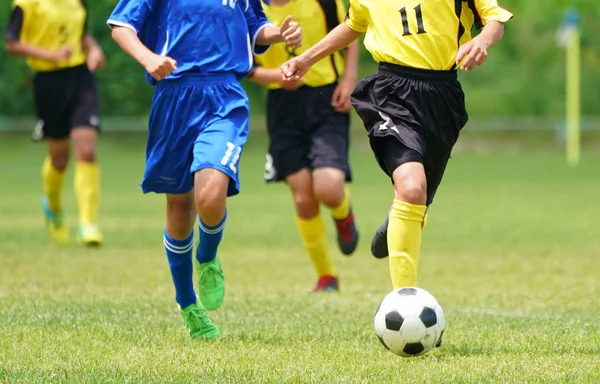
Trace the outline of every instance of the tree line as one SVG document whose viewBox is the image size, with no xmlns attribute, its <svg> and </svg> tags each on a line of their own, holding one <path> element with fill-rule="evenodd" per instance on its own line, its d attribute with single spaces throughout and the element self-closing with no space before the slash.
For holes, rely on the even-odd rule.
<svg viewBox="0 0 600 384">
<path fill-rule="evenodd" d="M 503 0 L 502 4 L 514 13 L 515 17 L 507 24 L 504 41 L 490 50 L 488 61 L 484 66 L 470 73 L 461 75 L 471 116 L 558 116 L 564 112 L 565 79 L 565 53 L 557 45 L 555 35 L 568 5 L 576 6 L 581 14 L 582 38 L 582 109 L 584 114 L 593 115 L 599 114 L 600 98 L 600 7 L 599 0 L 569 0 L 537 0 L 527 1 Z M 97 74 L 101 95 L 103 115 L 144 115 L 148 111 L 153 90 L 145 81 L 142 68 L 118 48 L 111 38 L 106 21 L 117 0 L 96 0 L 88 2 L 90 15 L 89 28 L 104 49 L 108 59 L 107 66 Z M 2 71 L 0 78 L 0 116 L 24 116 L 33 114 L 31 87 L 33 74 L 21 59 L 8 57 L 3 48 L 0 52 Z M 265 90 L 245 81 L 254 114 L 264 113 Z M 361 51 L 361 76 L 376 72 L 376 65 L 363 47 Z M 4 30 L 9 18 L 11 7 L 5 3 L 0 9 L 0 27 Z"/>
</svg>

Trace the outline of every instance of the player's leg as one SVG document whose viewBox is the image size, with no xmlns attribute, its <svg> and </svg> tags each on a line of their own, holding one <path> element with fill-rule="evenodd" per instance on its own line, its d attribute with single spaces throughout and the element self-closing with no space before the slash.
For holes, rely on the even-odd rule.
<svg viewBox="0 0 600 384">
<path fill-rule="evenodd" d="M 427 184 L 424 168 L 422 162 L 410 161 L 401 164 L 394 169 L 392 176 L 394 183 L 395 198 L 389 216 L 387 240 L 389 252 L 389 261 L 390 273 L 394 289 L 409 286 L 415 286 L 417 277 L 420 250 L 422 235 L 422 223 L 426 212 Z M 394 146 L 400 142 L 391 141 Z"/>
<path fill-rule="evenodd" d="M 371 252 L 373 256 L 379 259 L 387 258 L 389 255 L 387 243 L 387 230 L 389 222 L 389 215 L 392 207 L 390 207 L 390 210 L 386 216 L 385 220 L 377 229 L 372 239 L 371 244 Z M 427 225 L 429 213 L 426 211 L 421 227 L 423 231 L 425 230 Z"/>
<path fill-rule="evenodd" d="M 339 286 L 337 273 L 333 264 L 331 252 L 327 241 L 325 224 L 319 210 L 319 202 L 314 192 L 313 183 L 313 179 L 311 172 L 308 168 L 303 168 L 298 171 L 286 177 L 286 181 L 292 193 L 296 214 L 296 221 L 297 227 L 302 239 L 303 244 L 309 255 L 316 273 L 319 279 L 313 291 L 316 292 L 339 291 Z"/>
<path fill-rule="evenodd" d="M 186 93 L 186 89 L 170 82 L 160 82 L 156 89 L 150 112 L 148 140 L 146 154 L 146 167 L 142 184 L 142 191 L 167 194 L 167 219 L 163 234 L 163 242 L 176 294 L 176 300 L 179 305 L 186 327 L 193 338 L 217 339 L 221 333 L 211 320 L 201 302 L 196 298 L 193 281 L 193 227 L 196 217 L 193 191 L 193 180 L 189 170 L 193 159 L 193 145 L 198 129 L 189 122 L 198 117 L 196 111 L 198 100 Z"/>
<path fill-rule="evenodd" d="M 47 229 L 51 237 L 59 244 L 65 244 L 69 242 L 69 231 L 67 226 L 63 219 L 62 197 L 62 193 L 69 157 L 69 143 L 68 139 L 47 139 L 48 155 L 44 161 L 42 168 L 42 177 L 44 196 L 42 203 L 47 225 Z"/>
<path fill-rule="evenodd" d="M 351 173 L 348 160 L 349 140 L 349 115 L 335 112 L 327 102 L 330 98 L 333 87 L 322 87 L 320 94 L 315 94 L 314 115 L 317 116 L 311 135 L 311 147 L 309 155 L 310 162 L 313 169 L 313 188 L 318 200 L 329 209 L 334 219 L 337 231 L 338 245 L 343 254 L 350 255 L 354 252 L 357 246 L 359 236 L 351 206 L 350 190 L 345 187 L 345 182 L 351 181 Z"/>
<path fill-rule="evenodd" d="M 100 198 L 101 179 L 100 168 L 97 161 L 96 147 L 99 130 L 99 111 L 98 94 L 94 77 L 88 70 L 86 66 L 71 69 L 72 73 L 69 86 L 73 88 L 72 101 L 71 138 L 73 142 L 75 159 L 74 188 L 77 201 L 79 217 L 79 225 L 77 233 L 77 239 L 80 244 L 88 246 L 99 246 L 103 239 L 97 223 Z"/>
<path fill-rule="evenodd" d="M 43 139 L 47 142 L 48 155 L 44 161 L 41 174 L 44 195 L 42 201 L 42 206 L 49 234 L 57 243 L 64 244 L 69 243 L 69 231 L 63 217 L 62 193 L 69 157 L 69 151 L 68 98 L 64 89 L 63 79 L 60 73 L 50 73 L 38 73 L 34 79 L 34 98 L 38 122 L 34 130 L 32 137 L 37 140 Z"/>
<path fill-rule="evenodd" d="M 313 179 L 310 169 L 309 153 L 311 148 L 310 131 L 310 120 L 315 118 L 310 113 L 310 108 L 314 102 L 313 98 L 314 94 L 310 89 L 300 89 L 293 92 L 282 90 L 269 91 L 267 102 L 267 125 L 269 137 L 269 152 L 265 169 L 265 179 L 269 182 L 275 182 L 286 181 L 291 191 L 295 209 L 295 221 L 303 243 L 318 277 L 318 281 L 313 291 L 337 291 L 339 287 L 337 277 L 327 239 L 325 224 L 319 210 L 319 203 L 315 195 L 313 185 Z"/>
<path fill-rule="evenodd" d="M 209 310 L 216 310 L 222 305 L 224 298 L 224 276 L 218 254 L 218 248 L 221 241 L 227 218 L 226 202 L 228 197 L 237 195 L 240 189 L 238 171 L 238 166 L 249 131 L 249 103 L 245 93 L 235 76 L 221 79 L 212 79 L 197 91 L 202 96 L 199 105 L 207 116 L 194 142 L 193 159 L 190 170 L 194 177 L 194 187 L 199 226 L 199 242 L 196 254 L 198 265 L 198 284 L 201 303 Z"/>
<path fill-rule="evenodd" d="M 198 263 L 198 270 L 199 290 L 202 303 L 209 310 L 216 310 L 222 305 L 224 298 L 224 276 L 217 252 L 222 239 L 227 217 L 226 202 L 230 176 L 222 171 L 212 168 L 202 168 L 194 174 L 194 185 L 196 205 L 196 212 L 198 216 L 199 238 L 196 254 L 196 259 Z"/>
<path fill-rule="evenodd" d="M 198 301 L 194 290 L 193 273 L 193 251 L 194 243 L 193 228 L 196 218 L 193 192 L 182 194 L 167 194 L 167 217 L 163 237 L 164 244 L 172 279 L 174 284 L 176 301 L 181 309 L 182 316 L 191 336 L 197 338 L 217 339 L 221 333 L 208 316 L 207 312 Z"/>
</svg>

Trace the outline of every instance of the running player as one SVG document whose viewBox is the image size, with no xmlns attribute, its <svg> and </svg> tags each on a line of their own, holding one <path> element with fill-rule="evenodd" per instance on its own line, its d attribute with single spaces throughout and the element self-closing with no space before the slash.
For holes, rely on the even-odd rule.
<svg viewBox="0 0 600 384">
<path fill-rule="evenodd" d="M 87 30 L 86 25 L 88 14 L 84 1 L 57 0 L 52 2 L 41 2 L 33 0 L 13 0 L 11 17 L 5 32 L 6 49 L 9 54 L 25 57 L 28 65 L 35 71 L 34 84 L 34 99 L 38 122 L 33 133 L 34 140 L 45 139 L 48 149 L 48 155 L 43 163 L 42 176 L 44 195 L 42 204 L 49 234 L 59 244 L 69 243 L 69 230 L 63 219 L 62 190 L 70 154 L 69 139 L 73 141 L 75 160 L 74 184 L 79 214 L 79 226 L 76 237 L 80 244 L 91 246 L 102 244 L 102 235 L 97 225 L 100 191 L 100 172 L 96 156 L 96 142 L 100 128 L 98 94 L 93 73 L 104 65 L 105 58 L 101 48 Z"/>
<path fill-rule="evenodd" d="M 258 56 L 250 80 L 269 88 L 267 100 L 267 125 L 270 140 L 265 177 L 268 182 L 285 181 L 290 188 L 295 206 L 297 227 L 319 278 L 314 291 L 338 291 L 338 280 L 327 241 L 325 225 L 319 211 L 321 203 L 330 210 L 337 228 L 339 248 L 344 255 L 351 255 L 357 247 L 358 234 L 350 204 L 350 192 L 343 184 L 351 179 L 351 171 L 348 163 L 350 95 L 356 83 L 358 55 L 358 42 L 351 43 L 345 53 L 337 52 L 315 64 L 300 81 L 292 84 L 282 81 L 280 67 L 285 61 L 302 53 L 307 48 L 315 44 L 344 20 L 345 8 L 342 0 L 320 0 L 312 2 L 301 2 L 290 0 L 273 0 L 264 3 L 265 12 L 269 20 L 280 24 L 289 14 L 303 26 L 304 39 L 302 48 L 298 49 L 282 44 L 275 46 L 263 55 Z"/>
<path fill-rule="evenodd" d="M 503 37 L 504 25 L 513 15 L 497 4 L 496 0 L 440 1 L 420 2 L 416 0 L 389 1 L 385 0 L 351 0 L 345 24 L 339 26 L 318 44 L 282 66 L 283 79 L 293 83 L 305 75 L 310 67 L 321 59 L 346 46 L 366 32 L 365 45 L 379 65 L 379 72 L 361 81 L 352 94 L 352 104 L 363 121 L 369 136 L 371 147 L 380 166 L 393 182 L 395 195 L 386 228 L 379 231 L 388 234 L 377 238 L 387 240 L 391 278 L 394 289 L 415 285 L 423 226 L 427 208 L 431 204 L 442 177 L 452 149 L 468 119 L 463 91 L 457 77 L 457 68 L 469 71 L 485 62 L 488 49 Z M 473 39 L 470 32 L 473 25 L 482 31 Z M 380 247 L 376 238 L 374 248 Z"/>
<path fill-rule="evenodd" d="M 167 215 L 163 239 L 179 306 L 190 335 L 195 338 L 216 339 L 222 334 L 205 311 L 220 308 L 224 297 L 223 274 L 217 254 L 227 216 L 226 198 L 239 193 L 238 163 L 248 136 L 249 113 L 248 99 L 239 81 L 250 71 L 252 64 L 251 44 L 255 54 L 264 52 L 268 45 L 283 41 L 294 47 L 301 45 L 301 30 L 288 16 L 278 29 L 268 23 L 260 6 L 249 1 L 224 0 L 203 2 L 201 7 L 195 1 L 121 0 L 108 20 L 114 38 L 121 47 L 144 67 L 151 83 L 156 85 L 150 112 L 145 174 L 141 185 L 144 193 L 152 192 L 166 194 Z M 200 301 L 196 297 L 192 276 L 193 227 L 198 214 L 200 237 L 196 253 Z"/>
</svg>

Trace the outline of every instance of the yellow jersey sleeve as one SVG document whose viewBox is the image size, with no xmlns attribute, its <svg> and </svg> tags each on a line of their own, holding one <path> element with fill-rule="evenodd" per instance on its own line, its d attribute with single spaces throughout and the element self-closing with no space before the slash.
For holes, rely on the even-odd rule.
<svg viewBox="0 0 600 384">
<path fill-rule="evenodd" d="M 362 9 L 362 5 L 360 4 L 360 0 L 351 0 L 345 22 L 348 27 L 356 32 L 361 33 L 366 33 L 368 26 L 368 21 Z"/>
<path fill-rule="evenodd" d="M 497 0 L 475 0 L 475 6 L 481 20 L 482 27 L 486 25 L 490 21 L 496 21 L 504 23 L 510 20 L 513 16 L 513 14 L 498 4 Z"/>
</svg>

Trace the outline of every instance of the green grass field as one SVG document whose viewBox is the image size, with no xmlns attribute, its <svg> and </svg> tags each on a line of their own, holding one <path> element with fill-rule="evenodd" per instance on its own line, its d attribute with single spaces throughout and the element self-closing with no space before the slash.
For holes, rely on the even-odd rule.
<svg viewBox="0 0 600 384">
<path fill-rule="evenodd" d="M 30 143 L 26 137 L 0 135 L 0 383 L 506 383 L 600 383 L 600 222 L 600 154 L 585 153 L 580 167 L 569 170 L 559 152 L 475 154 L 464 150 L 454 156 L 432 209 L 421 256 L 419 284 L 437 297 L 445 310 L 447 325 L 443 347 L 424 357 L 404 359 L 387 352 L 375 338 L 372 322 L 377 304 L 391 288 L 386 261 L 375 260 L 368 251 L 371 236 L 386 214 L 392 195 L 391 184 L 379 170 L 361 135 L 356 135 L 352 158 L 356 182 L 352 185 L 355 210 L 362 238 L 357 254 L 347 259 L 334 248 L 342 288 L 341 294 L 315 295 L 308 293 L 316 280 L 295 228 L 290 197 L 284 185 L 268 186 L 262 182 L 265 139 L 259 132 L 251 138 L 241 164 L 242 194 L 229 202 L 230 218 L 220 253 L 226 273 L 226 302 L 213 316 L 224 334 L 218 342 L 192 341 L 182 327 L 162 245 L 162 230 L 165 210 L 162 196 L 141 194 L 138 185 L 143 167 L 144 140 L 138 136 L 105 137 L 100 149 L 104 177 L 101 219 L 106 244 L 99 250 L 55 245 L 46 236 L 39 206 L 40 196 L 39 170 L 44 153 L 43 146 Z M 71 177 L 64 193 L 69 222 L 76 223 Z M 329 236 L 334 246 L 333 224 L 328 220 Z"/>
</svg>

